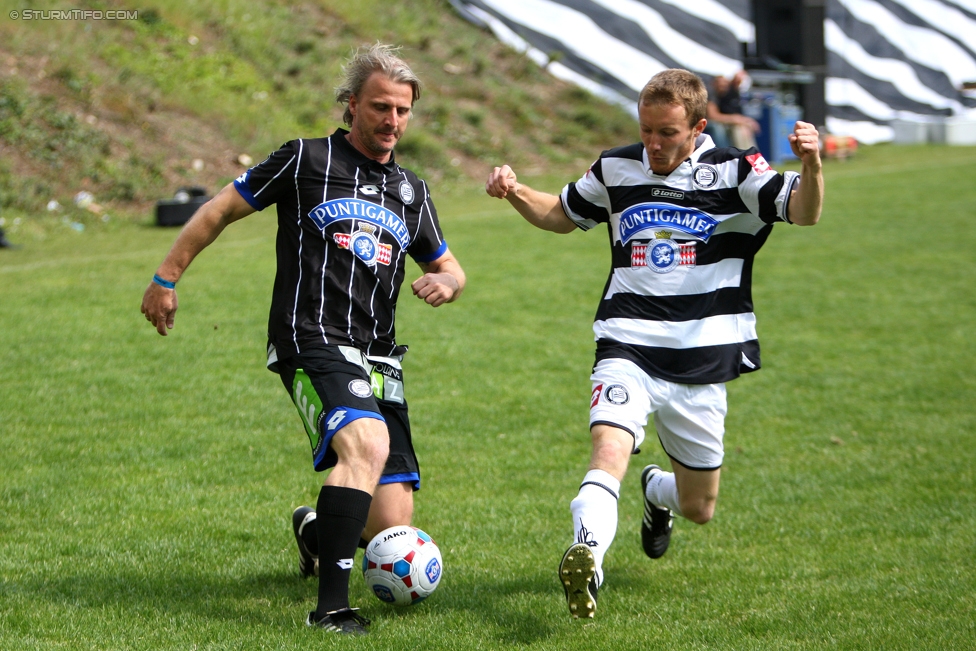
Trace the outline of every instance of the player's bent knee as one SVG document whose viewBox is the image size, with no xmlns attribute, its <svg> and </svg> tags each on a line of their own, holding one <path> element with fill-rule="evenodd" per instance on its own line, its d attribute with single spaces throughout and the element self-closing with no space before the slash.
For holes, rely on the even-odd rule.
<svg viewBox="0 0 976 651">
<path fill-rule="evenodd" d="M 364 535 L 365 538 L 370 539 L 381 531 L 394 526 L 411 524 L 413 511 L 413 495 L 412 484 L 402 483 L 394 484 L 380 484 L 374 493 L 374 498 L 371 505 Z"/>
<path fill-rule="evenodd" d="M 366 528 L 374 535 L 380 531 L 393 526 L 405 525 L 409 526 L 412 521 L 412 517 L 413 511 L 412 507 L 397 506 L 392 508 L 379 510 L 375 512 L 371 510 Z"/>
<path fill-rule="evenodd" d="M 604 426 L 597 426 L 593 428 L 592 435 L 593 450 L 591 458 L 591 468 L 597 468 L 605 470 L 616 476 L 622 477 L 626 470 L 633 451 L 634 440 L 631 434 L 621 429 Z"/>
<path fill-rule="evenodd" d="M 613 442 L 605 442 L 595 447 L 593 454 L 593 458 L 595 462 L 603 462 L 596 464 L 600 467 L 613 466 L 622 464 L 626 464 L 629 460 L 632 450 L 632 446 L 619 443 L 615 441 Z"/>
<path fill-rule="evenodd" d="M 379 478 L 385 466 L 389 453 L 389 445 L 388 441 L 376 441 L 372 442 L 365 451 L 363 461 L 369 464 L 373 471 L 375 476 Z"/>
<path fill-rule="evenodd" d="M 707 524 L 712 518 L 714 512 L 713 511 L 709 512 L 699 512 L 688 519 L 697 524 L 702 525 Z"/>
<path fill-rule="evenodd" d="M 687 519 L 697 524 L 706 524 L 713 518 L 715 507 L 715 499 L 697 499 L 681 500 L 682 515 Z"/>
<path fill-rule="evenodd" d="M 390 451 L 389 438 L 387 434 L 383 436 L 372 436 L 364 443 L 364 450 L 369 458 L 382 465 L 385 464 Z"/>
<path fill-rule="evenodd" d="M 339 458 L 351 463 L 368 465 L 377 468 L 377 476 L 385 464 L 390 450 L 389 434 L 384 423 L 378 420 L 363 418 L 352 422 L 337 432 L 333 439 L 332 446 Z"/>
</svg>

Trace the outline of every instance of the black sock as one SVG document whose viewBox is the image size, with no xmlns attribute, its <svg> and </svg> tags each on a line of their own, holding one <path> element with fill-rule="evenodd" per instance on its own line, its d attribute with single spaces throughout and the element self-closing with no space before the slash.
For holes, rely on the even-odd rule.
<svg viewBox="0 0 976 651">
<path fill-rule="evenodd" d="M 318 535 L 317 524 L 313 526 L 307 526 L 302 529 L 301 537 L 306 547 L 313 555 L 318 556 Z M 370 542 L 363 537 L 360 537 L 357 548 L 365 550 Z"/>
<path fill-rule="evenodd" d="M 349 578 L 358 544 L 367 520 L 372 497 L 369 493 L 351 488 L 332 486 L 323 486 L 318 497 L 316 526 L 318 535 L 319 574 L 318 605 L 316 611 L 317 619 L 332 611 L 349 607 L 348 596 Z"/>
<path fill-rule="evenodd" d="M 316 516 L 316 522 L 311 526 L 305 526 L 302 530 L 301 537 L 306 547 L 313 555 L 318 556 L 318 534 L 317 513 Z"/>
</svg>

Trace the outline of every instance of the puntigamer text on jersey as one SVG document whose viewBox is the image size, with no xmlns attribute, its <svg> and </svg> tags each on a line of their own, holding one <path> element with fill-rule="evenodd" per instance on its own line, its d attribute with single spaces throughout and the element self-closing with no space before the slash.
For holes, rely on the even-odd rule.
<svg viewBox="0 0 976 651">
<path fill-rule="evenodd" d="M 322 230 L 334 222 L 345 219 L 360 219 L 374 224 L 387 230 L 397 239 L 401 247 L 406 248 L 410 241 L 409 233 L 405 224 L 396 214 L 374 203 L 360 199 L 346 198 L 340 198 L 327 201 L 313 208 L 308 214 Z"/>
</svg>

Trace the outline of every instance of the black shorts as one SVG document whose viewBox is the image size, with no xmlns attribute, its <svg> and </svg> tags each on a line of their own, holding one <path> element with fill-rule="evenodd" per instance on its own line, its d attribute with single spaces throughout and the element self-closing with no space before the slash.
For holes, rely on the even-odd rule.
<svg viewBox="0 0 976 651">
<path fill-rule="evenodd" d="M 407 405 L 403 391 L 403 374 L 399 358 L 366 356 L 357 349 L 344 346 L 326 346 L 306 351 L 268 366 L 278 373 L 301 417 L 311 444 L 314 470 L 322 471 L 335 466 L 338 459 L 329 442 L 338 429 L 359 418 L 373 418 L 385 421 L 390 438 L 390 452 L 379 484 L 410 482 L 417 491 L 420 487 L 419 465 L 412 444 Z"/>
</svg>

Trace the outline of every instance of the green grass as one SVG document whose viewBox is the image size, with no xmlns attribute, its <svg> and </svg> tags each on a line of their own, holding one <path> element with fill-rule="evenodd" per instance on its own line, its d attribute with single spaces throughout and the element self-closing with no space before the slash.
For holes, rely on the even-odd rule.
<svg viewBox="0 0 976 651">
<path fill-rule="evenodd" d="M 0 252 L 0 645 L 1 649 L 650 649 L 940 649 L 976 647 L 976 510 L 974 433 L 976 287 L 976 148 L 864 147 L 855 161 L 828 164 L 826 214 L 816 229 L 778 226 L 757 260 L 755 294 L 765 368 L 730 384 L 727 453 L 717 517 L 705 528 L 677 521 L 671 550 L 658 562 L 643 558 L 639 543 L 639 467 L 666 460 L 652 434 L 623 485 L 618 536 L 606 562 L 607 581 L 593 623 L 569 621 L 554 569 L 572 534 L 568 508 L 588 459 L 587 412 L 592 345 L 590 323 L 609 265 L 604 232 L 558 236 L 532 230 L 505 204 L 485 197 L 477 184 L 441 195 L 438 203 L 449 242 L 468 272 L 469 286 L 460 302 L 433 310 L 406 295 L 398 329 L 412 349 L 406 359 L 407 389 L 424 477 L 414 522 L 433 534 L 443 549 L 446 573 L 437 594 L 413 610 L 395 611 L 369 596 L 355 574 L 351 597 L 375 623 L 369 638 L 342 641 L 305 629 L 301 618 L 315 603 L 315 583 L 298 580 L 289 516 L 295 505 L 313 502 L 321 478 L 312 473 L 303 428 L 276 376 L 263 369 L 264 332 L 273 271 L 274 215 L 257 214 L 233 226 L 196 261 L 182 281 L 176 331 L 161 339 L 138 312 L 143 289 L 176 232 L 120 222 L 94 223 L 81 234 L 55 223 L 44 230 L 7 232 L 24 247 Z M 538 182 L 540 189 L 556 190 L 564 179 Z"/>
</svg>

